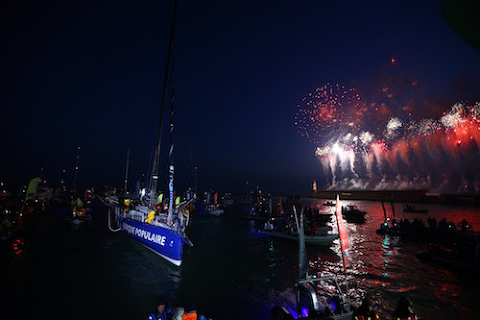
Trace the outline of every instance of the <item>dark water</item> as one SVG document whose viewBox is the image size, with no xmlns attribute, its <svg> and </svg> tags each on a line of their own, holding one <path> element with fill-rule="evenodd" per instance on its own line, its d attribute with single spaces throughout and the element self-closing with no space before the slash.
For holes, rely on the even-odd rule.
<svg viewBox="0 0 480 320">
<path fill-rule="evenodd" d="M 294 287 L 298 272 L 298 244 L 261 235 L 255 232 L 259 226 L 245 219 L 246 208 L 238 205 L 232 207 L 221 216 L 194 216 L 188 233 L 195 246 L 186 250 L 181 268 L 174 267 L 123 233 L 114 233 L 108 230 L 106 210 L 100 206 L 93 207 L 93 221 L 77 225 L 64 222 L 62 212 L 53 212 L 42 217 L 20 236 L 1 245 L 1 281 L 2 293 L 0 319 L 24 319 L 34 317 L 57 319 L 145 319 L 153 309 L 156 297 L 161 294 L 171 297 L 172 304 L 195 309 L 215 319 L 267 319 L 273 305 L 286 305 L 293 309 L 295 296 Z M 405 241 L 397 237 L 376 235 L 375 231 L 383 219 L 383 211 L 380 203 L 368 202 L 351 202 L 368 212 L 367 223 L 360 225 L 347 223 L 351 250 L 347 276 L 343 272 L 338 241 L 329 248 L 307 246 L 307 254 L 314 268 L 313 272 L 336 273 L 342 284 L 347 280 L 352 302 L 359 302 L 366 291 L 373 296 L 382 319 L 388 319 L 399 297 L 406 294 L 412 299 L 423 319 L 478 319 L 480 289 L 478 272 L 455 271 L 420 262 L 415 255 L 425 248 L 425 244 Z M 429 215 L 458 222 L 464 217 L 473 224 L 474 230 L 480 230 L 480 210 L 460 207 L 429 206 L 427 214 L 403 213 L 401 204 L 396 204 L 397 218 L 423 217 L 424 222 Z M 322 200 L 302 199 L 303 204 L 317 207 L 327 213 L 333 208 L 321 206 Z M 386 205 L 387 214 L 391 215 L 390 205 Z"/>
</svg>

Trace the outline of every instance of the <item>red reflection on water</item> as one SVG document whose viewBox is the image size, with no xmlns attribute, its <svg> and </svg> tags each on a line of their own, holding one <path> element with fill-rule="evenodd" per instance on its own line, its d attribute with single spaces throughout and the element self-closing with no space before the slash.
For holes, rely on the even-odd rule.
<svg viewBox="0 0 480 320">
<path fill-rule="evenodd" d="M 15 258 L 20 258 L 24 256 L 25 250 L 25 243 L 23 238 L 16 238 L 12 243 L 12 251 L 14 255 Z"/>
<path fill-rule="evenodd" d="M 438 282 L 433 286 L 436 288 L 435 292 L 435 296 L 441 301 L 447 303 L 452 303 L 452 301 L 451 297 L 453 296 L 455 297 L 459 295 L 458 292 L 459 288 L 458 285 L 452 283 L 444 282 Z"/>
</svg>

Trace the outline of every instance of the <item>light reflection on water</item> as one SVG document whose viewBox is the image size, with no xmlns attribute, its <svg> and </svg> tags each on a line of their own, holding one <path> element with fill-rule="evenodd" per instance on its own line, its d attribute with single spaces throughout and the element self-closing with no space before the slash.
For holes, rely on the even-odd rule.
<svg viewBox="0 0 480 320">
<path fill-rule="evenodd" d="M 400 295 L 405 294 L 411 297 L 415 301 L 420 314 L 426 319 L 442 319 L 454 315 L 454 319 L 459 316 L 458 311 L 463 312 L 464 318 L 473 319 L 476 314 L 474 308 L 478 308 L 475 304 L 471 304 L 471 297 L 475 295 L 475 291 L 469 292 L 462 288 L 463 283 L 456 272 L 448 271 L 436 266 L 423 263 L 416 258 L 416 254 L 426 248 L 424 243 L 405 241 L 398 237 L 386 235 L 382 236 L 374 233 L 384 219 L 384 213 L 380 203 L 360 202 L 351 202 L 359 205 L 360 209 L 368 211 L 366 224 L 354 225 L 347 223 L 351 248 L 349 260 L 349 273 L 355 274 L 354 285 L 361 293 L 367 292 L 375 297 L 381 316 L 388 317 L 393 309 Z M 458 222 L 465 217 L 473 226 L 475 230 L 479 230 L 479 210 L 462 208 L 434 206 L 429 206 L 429 213 L 435 216 L 438 222 L 441 218 Z M 415 218 L 421 218 L 425 224 L 429 214 L 405 213 L 400 210 L 402 204 L 395 204 L 395 215 L 397 219 L 407 218 L 411 221 Z M 353 300 L 359 303 L 361 296 L 350 289 Z M 387 217 L 393 217 L 392 207 L 385 205 Z M 439 308 L 447 310 L 441 315 L 433 316 L 433 311 Z M 335 245 L 331 247 L 340 255 L 340 247 Z M 451 307 L 458 308 L 456 313 L 452 311 Z M 473 272 L 473 279 L 478 279 L 477 275 Z"/>
<path fill-rule="evenodd" d="M 413 299 L 421 316 L 425 319 L 450 319 L 454 318 L 475 319 L 480 307 L 474 301 L 479 292 L 478 287 L 467 284 L 472 280 L 478 281 L 478 275 L 474 272 L 460 276 L 459 272 L 446 270 L 439 266 L 423 263 L 417 259 L 416 254 L 426 249 L 426 243 L 405 241 L 399 237 L 387 235 L 378 235 L 374 232 L 384 220 L 384 213 L 381 203 L 350 201 L 342 204 L 356 204 L 361 209 L 367 211 L 367 222 L 363 224 L 347 223 L 350 245 L 348 271 L 344 273 L 341 261 L 341 251 L 339 241 L 335 241 L 329 249 L 306 246 L 312 272 L 326 275 L 330 273 L 335 274 L 344 288 L 348 284 L 348 292 L 353 303 L 359 305 L 365 294 L 369 295 L 378 309 L 381 318 L 389 318 L 397 301 L 403 294 Z M 396 219 L 409 219 L 420 218 L 425 224 L 429 215 L 435 216 L 438 222 L 442 217 L 457 223 L 465 217 L 473 226 L 474 230 L 480 230 L 480 213 L 478 209 L 454 207 L 428 206 L 429 213 L 423 214 L 403 212 L 403 204 L 394 204 L 393 208 L 385 204 L 386 216 L 392 218 L 394 209 Z M 321 214 L 333 212 L 332 208 L 322 206 L 323 201 L 308 199 L 306 203 L 319 209 Z M 293 246 L 291 253 L 295 255 L 293 251 L 297 248 Z M 330 224 L 335 226 L 335 220 Z M 440 316 L 437 310 L 442 310 Z"/>
</svg>

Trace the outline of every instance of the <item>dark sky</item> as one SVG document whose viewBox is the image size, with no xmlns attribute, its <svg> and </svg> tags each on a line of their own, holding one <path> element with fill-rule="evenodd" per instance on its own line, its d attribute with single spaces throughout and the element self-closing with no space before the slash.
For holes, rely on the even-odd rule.
<svg viewBox="0 0 480 320">
<path fill-rule="evenodd" d="M 452 31 L 443 18 L 439 1 L 228 1 L 202 1 L 180 0 L 177 15 L 175 55 L 175 127 L 174 134 L 177 189 L 183 189 L 194 184 L 194 166 L 198 166 L 198 186 L 201 191 L 210 188 L 220 191 L 244 192 L 246 188 L 258 185 L 267 192 L 307 195 L 313 180 L 329 181 L 321 163 L 315 156 L 316 145 L 301 135 L 294 119 L 305 96 L 328 83 L 361 88 L 366 100 L 374 100 L 382 83 L 396 77 L 398 87 L 403 77 L 414 77 L 422 85 L 415 99 L 434 101 L 447 112 L 454 100 L 479 98 L 480 51 Z M 172 1 L 27 1 L 3 1 L 1 12 L 1 123 L 2 148 L 0 178 L 7 186 L 26 184 L 33 177 L 43 175 L 50 186 L 59 185 L 63 169 L 71 184 L 78 146 L 80 146 L 79 186 L 123 186 L 127 149 L 130 148 L 129 185 L 142 178 L 142 174 L 148 174 L 156 138 L 172 8 Z M 166 179 L 166 161 L 164 156 L 161 163 L 162 179 Z"/>
</svg>

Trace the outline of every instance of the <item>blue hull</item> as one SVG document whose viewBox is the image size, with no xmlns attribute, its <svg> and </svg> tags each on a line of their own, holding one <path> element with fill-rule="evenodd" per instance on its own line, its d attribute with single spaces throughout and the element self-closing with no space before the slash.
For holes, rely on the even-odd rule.
<svg viewBox="0 0 480 320">
<path fill-rule="evenodd" d="M 127 218 L 121 218 L 121 228 L 148 248 L 175 265 L 180 266 L 182 262 L 183 242 L 185 238 L 181 235 L 170 229 L 159 226 L 152 225 Z"/>
</svg>

